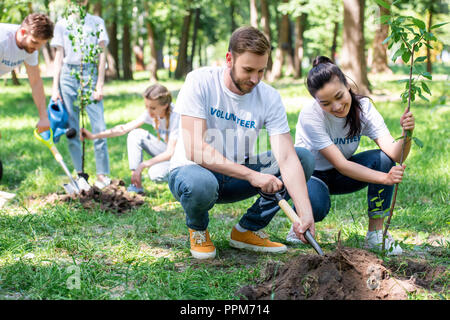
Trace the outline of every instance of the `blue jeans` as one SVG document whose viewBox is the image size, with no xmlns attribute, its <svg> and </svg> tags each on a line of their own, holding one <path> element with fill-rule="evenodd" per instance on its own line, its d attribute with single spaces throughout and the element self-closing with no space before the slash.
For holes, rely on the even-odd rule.
<svg viewBox="0 0 450 320">
<path fill-rule="evenodd" d="M 71 73 L 71 69 L 79 69 L 80 66 L 64 64 L 62 68 L 60 79 L 60 93 L 69 115 L 68 124 L 70 128 L 74 128 L 78 134 L 72 139 L 68 139 L 69 150 L 73 164 L 78 173 L 82 171 L 82 152 L 81 143 L 79 137 L 79 116 L 80 110 L 79 106 L 74 104 L 77 100 L 78 95 L 79 81 Z M 109 157 L 106 139 L 94 139 L 94 148 L 97 174 L 109 174 L 110 170 L 109 165 Z M 95 103 L 89 104 L 85 109 L 90 120 L 92 131 L 94 133 L 98 133 L 106 129 L 103 112 L 103 101 L 98 101 Z M 89 74 L 88 69 L 83 72 L 83 78 L 86 83 Z M 93 79 L 93 87 L 94 89 L 97 81 L 97 71 Z M 92 65 L 90 68 L 94 68 Z"/>
<path fill-rule="evenodd" d="M 313 212 L 315 222 L 323 220 L 330 210 L 330 194 L 334 195 L 352 193 L 368 186 L 367 198 L 368 204 L 368 214 L 369 218 L 380 218 L 388 215 L 390 213 L 384 211 L 390 207 L 394 186 L 373 184 L 356 180 L 340 174 L 335 168 L 323 171 L 314 171 L 313 175 L 307 183 L 308 192 Z M 348 160 L 359 164 L 374 170 L 387 173 L 396 164 L 382 150 L 369 150 L 352 156 Z"/>
<path fill-rule="evenodd" d="M 186 214 L 186 223 L 189 228 L 195 230 L 206 230 L 209 222 L 209 216 L 208 211 L 217 203 L 230 203 L 240 201 L 249 198 L 258 194 L 258 190 L 247 181 L 234 178 L 215 172 L 209 170 L 196 164 L 176 168 L 171 171 L 169 177 L 169 187 L 173 195 L 181 204 Z M 239 223 L 244 229 L 255 231 L 259 230 L 267 226 L 279 209 L 279 207 L 276 201 L 270 201 L 260 197 L 256 201 L 247 211 L 240 220 Z M 268 152 L 253 157 L 247 160 L 243 165 L 255 171 L 280 177 L 280 170 L 277 162 L 272 154 L 269 150 Z M 306 180 L 310 178 L 314 168 L 314 159 L 311 153 L 307 149 L 295 147 L 295 149 L 303 168 Z M 285 199 L 290 199 L 287 192 Z"/>
</svg>

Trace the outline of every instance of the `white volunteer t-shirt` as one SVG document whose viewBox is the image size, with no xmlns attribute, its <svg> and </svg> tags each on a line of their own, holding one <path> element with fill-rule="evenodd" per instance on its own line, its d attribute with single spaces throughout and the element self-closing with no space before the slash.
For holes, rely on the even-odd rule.
<svg viewBox="0 0 450 320">
<path fill-rule="evenodd" d="M 265 127 L 270 135 L 284 134 L 290 131 L 284 106 L 278 91 L 261 81 L 250 93 L 243 95 L 238 95 L 229 90 L 224 83 L 224 75 L 225 67 L 205 67 L 193 71 L 188 74 L 178 96 L 175 111 L 182 115 L 205 119 L 207 128 L 205 141 L 231 161 L 240 163 L 253 154 L 255 144 L 260 130 Z M 192 164 L 186 157 L 182 134 L 180 133 L 171 163 L 171 170 L 177 167 Z"/>
<path fill-rule="evenodd" d="M 357 151 L 361 136 L 367 136 L 372 139 L 376 139 L 390 133 L 380 113 L 377 111 L 368 98 L 361 99 L 361 135 L 350 138 L 346 138 L 349 131 L 349 126 L 344 127 L 347 118 L 338 118 L 331 114 L 324 111 L 316 100 L 313 100 L 300 112 L 296 128 L 295 146 L 303 147 L 311 151 L 315 158 L 315 170 L 327 170 L 333 168 L 332 164 L 326 159 L 322 155 L 319 151 L 333 144 L 337 146 L 347 160 Z"/>
<path fill-rule="evenodd" d="M 73 49 L 71 40 L 69 38 L 69 34 L 77 31 L 75 30 L 70 31 L 67 29 L 68 25 L 68 21 L 64 18 L 55 23 L 54 36 L 50 44 L 54 47 L 60 46 L 64 48 L 64 57 L 63 62 L 66 64 L 73 64 L 78 65 L 81 61 L 81 53 L 79 49 L 75 52 Z M 86 35 L 85 40 L 86 44 L 98 44 L 103 41 L 105 42 L 105 47 L 108 45 L 109 41 L 105 26 L 104 20 L 100 17 L 87 14 L 85 18 L 85 23 L 83 27 L 83 34 Z M 98 30 L 100 32 L 98 38 L 95 36 Z"/>
<path fill-rule="evenodd" d="M 165 141 L 167 136 L 169 140 L 177 139 L 179 130 L 180 115 L 174 111 L 175 108 L 173 104 L 170 105 L 171 111 L 169 123 L 169 127 L 170 128 L 166 129 L 167 123 L 166 118 L 160 119 L 159 124 L 158 131 L 161 138 Z M 154 119 L 150 115 L 146 110 L 138 119 L 152 126 L 156 129 L 156 124 Z"/>
<path fill-rule="evenodd" d="M 16 43 L 15 35 L 20 26 L 20 25 L 0 23 L 0 76 L 1 76 L 9 72 L 24 62 L 31 66 L 36 66 L 38 63 L 38 50 L 30 54 L 25 50 L 18 47 Z"/>
</svg>

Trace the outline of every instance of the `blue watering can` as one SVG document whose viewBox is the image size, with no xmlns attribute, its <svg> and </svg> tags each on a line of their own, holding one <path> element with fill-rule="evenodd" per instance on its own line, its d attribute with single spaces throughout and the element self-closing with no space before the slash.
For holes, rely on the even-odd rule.
<svg viewBox="0 0 450 320">
<path fill-rule="evenodd" d="M 73 128 L 68 128 L 68 114 L 64 106 L 63 102 L 58 98 L 56 102 L 50 99 L 50 101 L 47 110 L 48 116 L 53 134 L 53 142 L 58 143 L 61 135 L 66 134 L 67 138 L 71 139 L 75 137 L 77 131 Z"/>
</svg>

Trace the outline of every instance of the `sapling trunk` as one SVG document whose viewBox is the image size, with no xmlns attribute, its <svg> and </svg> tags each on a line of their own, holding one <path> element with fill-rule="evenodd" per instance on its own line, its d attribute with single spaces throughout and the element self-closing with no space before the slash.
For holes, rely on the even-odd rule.
<svg viewBox="0 0 450 320">
<path fill-rule="evenodd" d="M 83 59 L 81 59 L 80 68 L 80 77 L 81 97 L 80 101 L 81 125 L 82 129 L 86 128 L 85 127 L 85 111 L 84 98 L 83 93 L 84 95 L 83 89 L 84 91 L 83 74 Z M 82 145 L 82 160 L 81 167 L 82 173 L 84 173 L 85 153 L 85 141 L 83 138 Z"/>
<path fill-rule="evenodd" d="M 393 213 L 395 207 L 397 194 L 399 185 L 399 183 L 395 184 L 394 193 L 388 217 L 383 234 L 382 249 L 385 252 L 385 241 L 390 224 Z M 412 81 L 412 76 L 414 61 L 414 57 L 415 45 L 413 45 L 411 52 L 411 59 L 409 77 L 409 82 L 408 101 L 407 112 L 411 111 L 410 110 L 411 99 Z M 399 164 L 401 165 L 403 164 L 405 147 L 407 142 L 408 132 L 404 132 L 400 160 Z"/>
</svg>

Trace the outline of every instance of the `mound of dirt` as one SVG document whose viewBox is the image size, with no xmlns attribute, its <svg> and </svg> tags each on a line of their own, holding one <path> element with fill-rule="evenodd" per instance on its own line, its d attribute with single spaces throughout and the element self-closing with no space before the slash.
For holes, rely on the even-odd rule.
<svg viewBox="0 0 450 320">
<path fill-rule="evenodd" d="M 64 202 L 79 201 L 85 209 L 95 209 L 97 208 L 117 214 L 123 213 L 134 208 L 136 208 L 144 204 L 144 197 L 138 194 L 126 192 L 126 190 L 124 181 L 113 179 L 110 185 L 102 189 L 100 189 L 93 185 L 89 191 L 82 190 L 79 195 L 74 194 L 70 195 L 64 194 L 65 195 L 51 194 L 44 199 L 40 199 L 40 204 L 54 203 L 59 201 Z"/>
<path fill-rule="evenodd" d="M 245 286 L 238 291 L 236 295 L 252 300 L 266 300 L 270 299 L 283 300 L 398 300 L 407 299 L 407 293 L 416 291 L 417 287 L 412 279 L 403 280 L 394 278 L 392 273 L 382 265 L 382 261 L 373 254 L 362 249 L 350 248 L 340 248 L 335 251 L 322 257 L 317 255 L 301 255 L 289 261 L 283 265 L 274 263 L 267 266 L 261 284 L 254 286 Z"/>
</svg>

